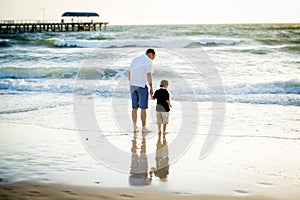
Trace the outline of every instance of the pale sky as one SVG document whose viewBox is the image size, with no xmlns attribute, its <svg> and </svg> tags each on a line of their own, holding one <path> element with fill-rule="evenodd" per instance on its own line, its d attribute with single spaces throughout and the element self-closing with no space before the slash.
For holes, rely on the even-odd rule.
<svg viewBox="0 0 300 200">
<path fill-rule="evenodd" d="M 68 11 L 88 11 L 100 13 L 100 21 L 109 21 L 111 25 L 136 24 L 196 24 L 219 23 L 271 23 L 300 22 L 300 0 L 146 0 L 55 0 L 0 0 L 0 20 L 15 19 L 32 19 L 43 20 L 44 13 L 46 19 L 55 19 L 59 20 L 62 13 Z"/>
</svg>

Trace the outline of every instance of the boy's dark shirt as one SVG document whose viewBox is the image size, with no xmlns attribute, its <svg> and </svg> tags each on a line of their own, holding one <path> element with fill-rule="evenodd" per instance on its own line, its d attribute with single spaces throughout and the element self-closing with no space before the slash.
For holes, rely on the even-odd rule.
<svg viewBox="0 0 300 200">
<path fill-rule="evenodd" d="M 157 90 L 156 90 L 153 96 L 153 98 L 157 99 L 156 111 L 163 112 L 168 112 L 170 111 L 169 104 L 168 106 L 167 100 L 169 100 L 169 94 L 168 90 L 161 88 Z"/>
</svg>

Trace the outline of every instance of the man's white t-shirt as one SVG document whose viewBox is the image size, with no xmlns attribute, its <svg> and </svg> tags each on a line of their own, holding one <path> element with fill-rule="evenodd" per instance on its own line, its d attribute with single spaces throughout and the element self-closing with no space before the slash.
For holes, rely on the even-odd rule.
<svg viewBox="0 0 300 200">
<path fill-rule="evenodd" d="M 134 58 L 133 61 L 132 61 L 129 69 L 130 73 L 130 85 L 142 87 L 144 88 L 147 83 L 147 73 L 151 73 L 152 71 L 152 60 L 147 57 L 149 56 L 145 55 L 141 55 L 141 56 Z"/>
</svg>

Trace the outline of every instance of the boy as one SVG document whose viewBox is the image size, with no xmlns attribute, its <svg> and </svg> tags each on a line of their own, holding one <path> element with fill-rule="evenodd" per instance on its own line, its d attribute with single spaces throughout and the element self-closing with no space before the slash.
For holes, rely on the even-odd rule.
<svg viewBox="0 0 300 200">
<path fill-rule="evenodd" d="M 168 123 L 168 122 L 170 107 L 172 107 L 170 103 L 169 93 L 167 89 L 168 87 L 168 80 L 162 80 L 160 84 L 160 89 L 156 90 L 152 98 L 153 100 L 156 99 L 157 99 L 156 112 L 158 128 L 159 134 L 161 134 L 161 126 L 163 123 L 163 134 L 167 133 L 166 132 L 166 127 Z"/>
</svg>

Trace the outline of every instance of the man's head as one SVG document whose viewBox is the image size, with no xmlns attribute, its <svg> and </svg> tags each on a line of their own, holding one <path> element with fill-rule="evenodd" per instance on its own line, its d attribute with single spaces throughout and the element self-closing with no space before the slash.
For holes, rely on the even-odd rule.
<svg viewBox="0 0 300 200">
<path fill-rule="evenodd" d="M 150 48 L 148 50 L 147 48 L 146 55 L 150 58 L 148 59 L 154 60 L 155 56 L 155 52 L 154 49 Z"/>
</svg>

